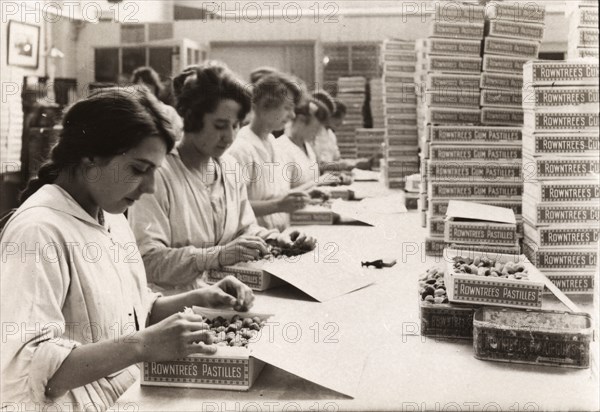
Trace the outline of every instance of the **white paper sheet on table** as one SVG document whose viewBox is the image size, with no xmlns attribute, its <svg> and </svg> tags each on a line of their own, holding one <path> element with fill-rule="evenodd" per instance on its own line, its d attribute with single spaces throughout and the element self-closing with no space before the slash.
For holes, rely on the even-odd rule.
<svg viewBox="0 0 600 412">
<path fill-rule="evenodd" d="M 262 269 L 298 288 L 318 301 L 323 302 L 354 291 L 374 283 L 375 279 L 374 275 L 362 269 L 359 258 L 339 249 L 335 243 L 327 243 L 322 246 L 320 245 L 313 251 L 300 256 L 266 261 L 260 265 Z"/>
<path fill-rule="evenodd" d="M 365 198 L 359 202 L 345 201 L 338 199 L 332 203 L 332 211 L 342 216 L 354 219 L 375 226 L 385 224 L 386 218 L 392 215 L 408 212 L 404 204 L 404 200 L 401 195 L 395 194 L 381 198 Z"/>
<path fill-rule="evenodd" d="M 327 313 L 312 310 L 308 312 L 279 317 L 275 315 L 270 321 L 269 330 L 263 330 L 258 341 L 252 344 L 252 356 L 285 371 L 352 398 L 356 395 L 368 354 L 366 345 L 355 344 L 364 340 L 364 328 L 331 322 Z"/>
</svg>

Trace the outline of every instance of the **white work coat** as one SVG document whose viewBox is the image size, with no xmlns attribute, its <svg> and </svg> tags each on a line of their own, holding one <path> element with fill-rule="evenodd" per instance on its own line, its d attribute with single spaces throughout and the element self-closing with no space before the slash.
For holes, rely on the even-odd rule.
<svg viewBox="0 0 600 412">
<path fill-rule="evenodd" d="M 289 181 L 292 189 L 304 185 L 311 186 L 316 186 L 319 181 L 319 168 L 316 155 L 311 145 L 307 143 L 303 143 L 306 153 L 298 146 L 286 135 L 282 135 L 275 141 L 275 150 L 282 154 L 286 167 L 284 171 L 286 177 Z"/>
<path fill-rule="evenodd" d="M 206 187 L 206 178 L 190 170 L 183 164 L 177 150 L 167 155 L 161 168 L 157 171 L 155 192 L 151 195 L 145 195 L 129 209 L 128 216 L 142 255 L 151 289 L 170 294 L 205 286 L 201 279 L 205 270 L 219 267 L 218 254 L 222 247 L 243 234 L 259 236 L 265 238 L 270 235 L 275 235 L 276 231 L 266 229 L 258 225 L 247 196 L 245 185 L 237 179 L 233 169 L 236 161 L 224 155 L 218 163 L 218 177 L 213 187 Z"/>
<path fill-rule="evenodd" d="M 259 200 L 270 200 L 284 197 L 291 190 L 290 182 L 284 177 L 285 161 L 281 154 L 274 148 L 276 140 L 270 133 L 265 141 L 252 132 L 249 125 L 239 130 L 233 143 L 227 153 L 237 160 L 236 169 L 241 179 L 246 185 L 250 201 Z M 258 224 L 266 228 L 283 230 L 289 227 L 289 213 L 276 213 L 257 217 Z"/>
<path fill-rule="evenodd" d="M 56 185 L 44 185 L 25 202 L 10 219 L 0 237 L 2 248 L 1 294 L 1 320 L 3 328 L 1 363 L 3 405 L 16 405 L 18 410 L 104 410 L 111 406 L 139 376 L 139 368 L 134 365 L 94 382 L 72 390 L 60 398 L 50 399 L 44 395 L 47 383 L 75 347 L 121 336 L 130 336 L 138 329 L 143 329 L 152 306 L 159 295 L 149 294 L 143 264 L 134 237 L 124 216 L 105 213 L 105 225 L 100 225 L 63 189 Z"/>
</svg>

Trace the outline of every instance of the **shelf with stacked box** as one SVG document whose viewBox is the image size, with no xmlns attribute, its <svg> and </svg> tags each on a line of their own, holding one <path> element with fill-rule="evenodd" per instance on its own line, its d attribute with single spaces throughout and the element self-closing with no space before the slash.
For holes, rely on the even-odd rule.
<svg viewBox="0 0 600 412">
<path fill-rule="evenodd" d="M 382 146 L 385 140 L 385 128 L 360 128 L 356 129 L 357 151 L 357 158 L 370 158 L 378 155 L 382 150 Z"/>
<path fill-rule="evenodd" d="M 569 30 L 568 51 L 567 55 L 568 59 L 589 58 L 598 60 L 599 54 L 599 31 L 598 27 L 599 21 L 598 1 L 569 1 L 568 8 L 566 14 L 569 21 Z"/>
<path fill-rule="evenodd" d="M 598 250 L 600 203 L 600 189 L 598 178 L 600 170 L 598 116 L 600 102 L 598 88 L 598 62 L 585 59 L 559 62 L 529 62 L 524 69 L 524 82 L 523 106 L 525 111 L 524 142 L 524 190 L 523 213 L 525 224 L 524 252 L 564 293 L 592 295 L 596 286 L 598 277 Z"/>
<path fill-rule="evenodd" d="M 338 90 L 337 99 L 345 105 L 347 110 L 343 125 L 336 129 L 336 135 L 341 157 L 348 159 L 355 159 L 357 154 L 356 129 L 364 127 L 363 111 L 363 107 L 365 103 L 366 89 L 366 80 L 362 77 L 340 77 L 338 80 Z"/>
<path fill-rule="evenodd" d="M 416 63 L 415 42 L 396 39 L 385 39 L 381 48 L 381 61 L 383 69 L 383 75 L 382 79 L 385 135 L 384 166 L 383 173 L 386 186 L 391 189 L 404 189 L 406 177 L 419 172 L 418 153 L 418 142 L 416 109 L 417 99 L 417 86 L 415 80 Z"/>
<path fill-rule="evenodd" d="M 423 228 L 427 228 L 427 212 L 428 208 L 427 185 L 427 160 L 428 153 L 427 130 L 426 96 L 425 92 L 427 88 L 426 85 L 428 78 L 426 69 L 427 65 L 427 39 L 423 38 L 415 42 L 416 57 L 417 55 L 415 78 L 417 85 L 417 104 L 416 108 L 417 128 L 420 171 L 419 169 L 420 179 L 420 186 L 418 203 L 421 225 Z"/>
<path fill-rule="evenodd" d="M 523 122 L 522 97 L 522 68 L 527 61 L 537 59 L 544 32 L 544 22 L 545 10 L 543 6 L 537 4 L 528 6 L 536 6 L 529 12 L 524 12 L 516 9 L 522 6 L 498 3 L 499 9 L 494 13 L 489 13 L 486 17 L 486 31 L 483 50 L 483 75 L 481 81 L 481 98 L 482 116 L 481 123 L 488 125 L 522 126 Z"/>
<path fill-rule="evenodd" d="M 456 3 L 453 8 L 436 7 L 435 18 L 431 26 L 430 34 L 423 44 L 425 58 L 422 70 L 424 89 L 420 105 L 423 115 L 424 130 L 421 147 L 423 192 L 421 203 L 429 206 L 425 220 L 428 226 L 428 235 L 426 239 L 426 253 L 432 255 L 440 255 L 449 244 L 444 238 L 445 223 L 442 215 L 432 213 L 432 209 L 439 201 L 470 196 L 458 190 L 475 182 L 475 186 L 485 185 L 479 171 L 485 167 L 483 160 L 473 156 L 477 154 L 472 151 L 471 141 L 450 141 L 448 146 L 443 140 L 432 140 L 433 131 L 447 127 L 477 127 L 481 121 L 480 99 L 481 101 L 480 80 L 482 65 L 481 50 L 484 33 L 484 6 Z M 462 164 L 471 169 L 470 172 L 458 171 Z M 487 152 L 488 148 L 483 148 L 482 153 Z M 457 173 L 446 173 L 451 170 Z M 465 155 L 468 159 L 465 163 Z"/>
</svg>

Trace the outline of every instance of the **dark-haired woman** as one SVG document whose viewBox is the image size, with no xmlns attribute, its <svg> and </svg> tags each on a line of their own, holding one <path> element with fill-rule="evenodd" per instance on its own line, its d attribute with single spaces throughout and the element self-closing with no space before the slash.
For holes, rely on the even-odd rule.
<svg viewBox="0 0 600 412">
<path fill-rule="evenodd" d="M 184 120 L 184 137 L 175 150 L 169 154 L 157 175 L 157 188 L 155 193 L 142 199 L 130 211 L 129 218 L 138 241 L 149 279 L 155 289 L 166 293 L 202 287 L 202 275 L 205 270 L 261 258 L 269 253 L 266 240 L 292 245 L 292 235 L 296 245 L 315 243 L 312 239 L 291 230 L 281 234 L 276 230 L 269 230 L 257 224 L 240 171 L 234 159 L 223 155 L 233 141 L 238 125 L 250 110 L 250 100 L 248 92 L 232 72 L 220 63 L 213 62 L 200 66 L 191 66 L 173 80 L 178 110 Z"/>
<path fill-rule="evenodd" d="M 279 152 L 274 149 L 275 138 L 271 132 L 283 129 L 287 123 L 295 118 L 295 108 L 303 99 L 303 90 L 295 79 L 281 73 L 272 73 L 264 76 L 254 85 L 252 93 L 252 122 L 240 130 L 228 153 L 237 160 L 239 168 L 244 172 L 243 176 L 248 190 L 248 196 L 259 224 L 265 227 L 283 230 L 289 226 L 289 213 L 302 208 L 308 203 L 309 197 L 304 193 L 291 190 L 290 182 L 284 174 L 285 160 Z"/>
<path fill-rule="evenodd" d="M 160 107 L 165 115 L 171 123 L 174 134 L 177 141 L 181 140 L 183 133 L 183 121 L 175 109 L 164 101 L 161 97 L 165 94 L 166 90 L 157 72 L 153 68 L 146 66 L 135 69 L 132 75 L 131 82 L 136 85 L 141 85 L 148 88 L 153 95 L 160 101 Z"/>
<path fill-rule="evenodd" d="M 139 377 L 138 362 L 178 359 L 191 353 L 215 353 L 199 316 L 179 313 L 184 307 L 193 305 L 249 307 L 254 299 L 251 290 L 232 277 L 225 279 L 220 284 L 172 297 L 148 293 L 144 268 L 135 240 L 123 212 L 145 194 L 154 192 L 154 173 L 174 143 L 169 123 L 161 113 L 157 100 L 149 92 L 139 89 L 102 89 L 72 106 L 64 116 L 62 133 L 49 161 L 40 168 L 38 178 L 31 181 L 23 196 L 24 201 L 7 223 L 2 233 L 1 318 L 3 329 L 1 373 L 3 405 L 12 405 L 23 410 L 106 410 Z"/>
</svg>

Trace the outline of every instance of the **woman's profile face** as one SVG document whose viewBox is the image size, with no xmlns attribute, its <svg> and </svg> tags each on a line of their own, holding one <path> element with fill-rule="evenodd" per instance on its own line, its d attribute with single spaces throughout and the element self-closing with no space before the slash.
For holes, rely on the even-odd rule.
<svg viewBox="0 0 600 412">
<path fill-rule="evenodd" d="M 266 108 L 259 104 L 259 110 L 258 108 L 259 115 L 266 123 L 271 131 L 282 130 L 288 122 L 294 120 L 295 116 L 295 105 L 292 100 L 285 98 L 282 103 L 275 107 Z"/>
<path fill-rule="evenodd" d="M 324 125 L 313 115 L 308 116 L 304 115 L 296 121 L 300 122 L 299 123 L 301 128 L 301 134 L 304 139 L 304 141 L 312 143 L 315 139 L 317 134 Z"/>
<path fill-rule="evenodd" d="M 122 154 L 108 159 L 94 158 L 92 164 L 84 164 L 84 182 L 92 199 L 101 209 L 114 214 L 122 213 L 144 194 L 154 192 L 155 171 L 162 163 L 165 157 L 167 148 L 165 143 L 159 136 L 152 136 L 144 139 L 135 147 Z"/>
<path fill-rule="evenodd" d="M 215 111 L 211 113 L 205 113 L 203 117 L 203 125 L 201 130 L 195 132 L 189 133 L 192 139 L 192 143 L 199 152 L 205 156 L 216 158 L 220 158 L 233 142 L 234 138 L 239 126 L 239 121 L 238 117 L 242 106 L 237 102 L 231 99 L 224 99 L 219 102 Z"/>
</svg>

